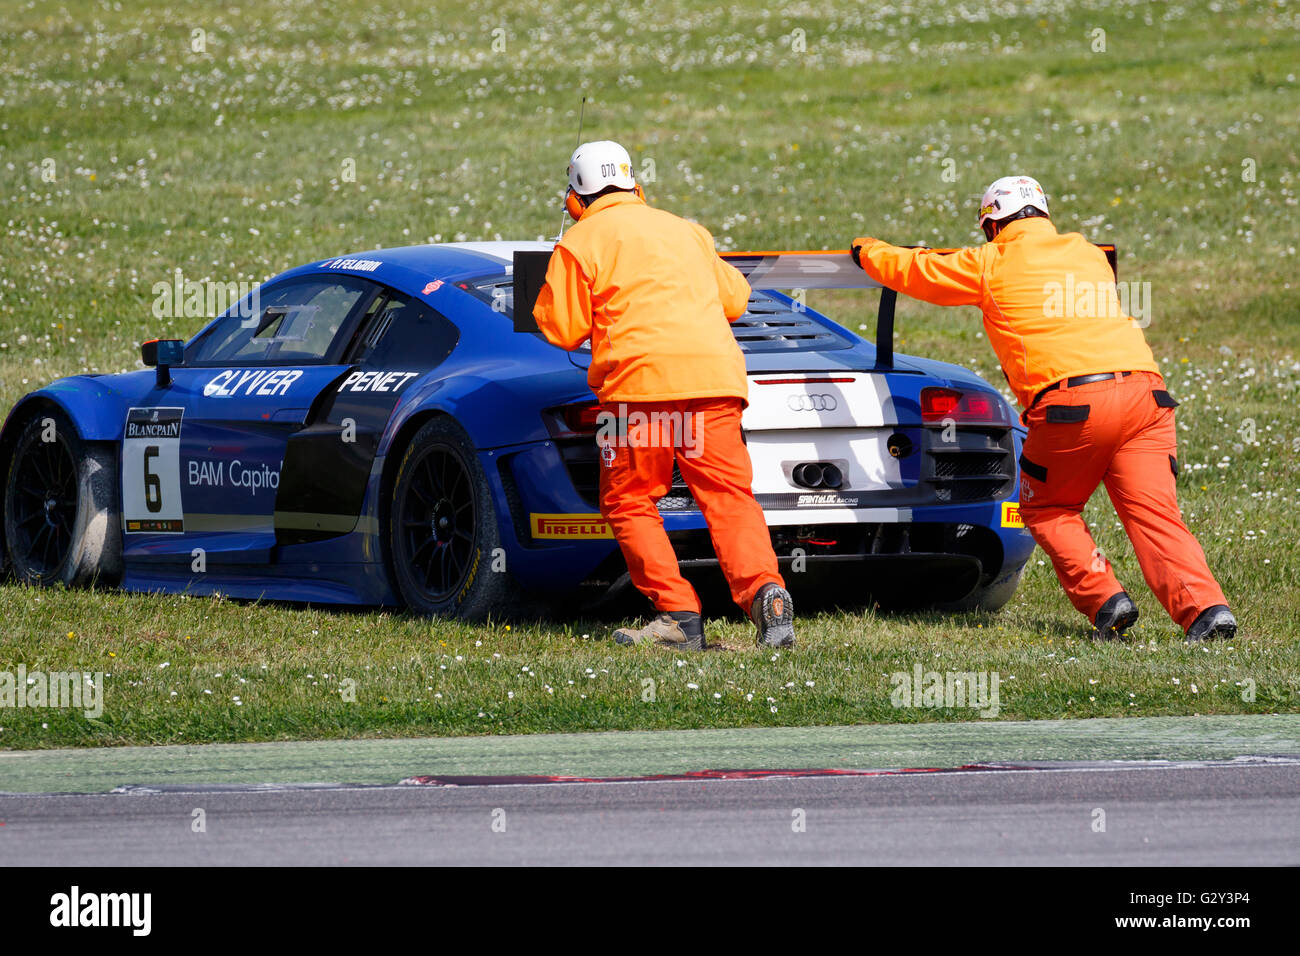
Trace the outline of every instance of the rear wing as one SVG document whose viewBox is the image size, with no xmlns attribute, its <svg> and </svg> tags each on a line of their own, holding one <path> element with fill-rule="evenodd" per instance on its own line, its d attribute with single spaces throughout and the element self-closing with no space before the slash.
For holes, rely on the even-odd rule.
<svg viewBox="0 0 1300 956">
<path fill-rule="evenodd" d="M 876 369 L 885 370 L 894 368 L 894 323 L 897 291 L 882 287 L 868 276 L 853 260 L 850 251 L 816 251 L 722 252 L 721 257 L 745 275 L 751 288 L 783 290 L 834 289 L 881 289 L 876 332 Z M 515 332 L 539 332 L 532 313 L 534 304 L 544 282 L 547 264 L 552 253 L 548 251 L 516 251 L 513 255 L 514 299 L 513 319 Z M 1110 244 L 1097 244 L 1103 252 L 1117 278 L 1117 248 Z M 935 254 L 948 254 L 958 250 L 952 249 L 934 249 Z"/>
<path fill-rule="evenodd" d="M 894 326 L 897 292 L 882 286 L 870 278 L 853 260 L 850 251 L 774 251 L 721 253 L 721 257 L 744 274 L 752 288 L 786 290 L 829 289 L 881 289 L 876 332 L 876 369 L 881 370 L 892 369 L 894 365 L 893 352 Z M 1117 278 L 1117 248 L 1112 244 L 1097 244 L 1104 254 Z M 934 249 L 935 254 L 950 254 L 957 249 Z"/>
</svg>

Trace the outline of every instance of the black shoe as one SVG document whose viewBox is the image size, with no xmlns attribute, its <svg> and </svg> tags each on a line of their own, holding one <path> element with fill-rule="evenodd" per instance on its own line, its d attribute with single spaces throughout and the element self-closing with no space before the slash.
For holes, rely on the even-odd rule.
<svg viewBox="0 0 1300 956">
<path fill-rule="evenodd" d="M 1224 605 L 1214 605 L 1202 611 L 1187 631 L 1186 640 L 1190 642 L 1219 638 L 1224 639 L 1233 639 L 1237 629 L 1237 623 L 1229 608 Z"/>
<path fill-rule="evenodd" d="M 792 647 L 795 643 L 793 624 L 793 609 L 790 595 L 783 587 L 773 582 L 763 586 L 753 600 L 750 615 L 757 628 L 756 644 L 760 646 L 777 647 Z"/>
<path fill-rule="evenodd" d="M 707 646 L 700 613 L 686 611 L 674 612 L 661 612 L 647 625 L 641 629 L 621 628 L 614 632 L 614 641 L 622 646 L 646 643 L 682 650 L 705 650 Z"/>
<path fill-rule="evenodd" d="M 1092 637 L 1095 640 L 1123 639 L 1126 631 L 1136 622 L 1140 612 L 1125 591 L 1121 591 L 1109 598 L 1096 615 Z"/>
</svg>

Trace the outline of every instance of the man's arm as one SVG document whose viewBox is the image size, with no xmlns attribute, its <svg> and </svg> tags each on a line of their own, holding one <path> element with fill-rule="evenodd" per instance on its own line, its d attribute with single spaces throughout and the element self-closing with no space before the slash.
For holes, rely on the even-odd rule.
<svg viewBox="0 0 1300 956">
<path fill-rule="evenodd" d="M 918 299 L 940 305 L 979 305 L 982 292 L 982 274 L 979 249 L 965 248 L 949 253 L 937 253 L 930 250 L 901 248 L 873 238 L 857 238 L 852 244 L 855 259 L 870 277 L 884 286 Z"/>
<path fill-rule="evenodd" d="M 751 292 L 749 283 L 740 271 L 720 258 L 715 256 L 714 261 L 720 295 L 726 317 L 730 321 L 734 321 L 746 313 Z"/>
<path fill-rule="evenodd" d="M 590 337 L 592 330 L 592 313 L 590 287 L 581 267 L 569 251 L 562 246 L 557 246 L 548 264 L 544 286 L 540 291 L 533 312 L 537 325 L 549 342 L 567 351 L 574 350 Z"/>
<path fill-rule="evenodd" d="M 707 238 L 707 244 L 714 263 L 714 270 L 720 297 L 726 317 L 730 323 L 746 313 L 751 292 L 751 287 L 742 273 L 736 268 L 718 257 L 712 236 L 703 227 L 699 227 Z"/>
</svg>

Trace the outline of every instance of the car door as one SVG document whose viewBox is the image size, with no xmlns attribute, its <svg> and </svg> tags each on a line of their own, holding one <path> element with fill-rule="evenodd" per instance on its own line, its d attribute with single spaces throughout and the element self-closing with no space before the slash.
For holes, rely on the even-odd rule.
<svg viewBox="0 0 1300 956">
<path fill-rule="evenodd" d="M 129 410 L 122 450 L 123 524 L 126 560 L 173 560 L 238 563 L 265 563 L 275 542 L 274 513 L 287 441 L 306 422 L 316 398 L 349 372 L 342 355 L 366 311 L 380 295 L 377 283 L 347 275 L 309 275 L 285 280 L 263 288 L 207 328 L 186 350 L 186 366 L 173 369 L 169 387 L 154 390 L 141 406 Z"/>
</svg>

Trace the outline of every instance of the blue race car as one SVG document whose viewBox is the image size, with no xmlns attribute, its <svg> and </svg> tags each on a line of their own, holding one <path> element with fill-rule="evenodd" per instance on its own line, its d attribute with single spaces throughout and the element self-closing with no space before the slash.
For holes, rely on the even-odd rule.
<svg viewBox="0 0 1300 956">
<path fill-rule="evenodd" d="M 0 560 L 19 581 L 322 603 L 404 606 L 416 612 L 474 619 L 510 613 L 537 598 L 598 597 L 627 586 L 626 566 L 598 509 L 597 405 L 585 379 L 589 352 L 566 353 L 513 324 L 514 253 L 547 253 L 551 244 L 495 242 L 385 249 L 306 264 L 272 279 L 190 339 L 146 342 L 140 372 L 67 377 L 21 398 L 0 431 L 3 518 Z M 756 493 L 795 596 L 825 570 L 848 575 L 850 600 L 996 610 L 1011 598 L 1033 546 L 1017 515 L 1018 459 L 1023 431 L 1008 404 L 988 383 L 964 368 L 892 353 L 893 292 L 883 290 L 874 345 L 802 304 L 802 288 L 870 285 L 842 254 L 758 254 L 729 255 L 755 287 L 747 314 L 733 325 L 751 376 L 750 400 L 744 419 Z M 679 478 L 658 506 L 686 572 L 718 575 L 705 521 Z"/>
</svg>

